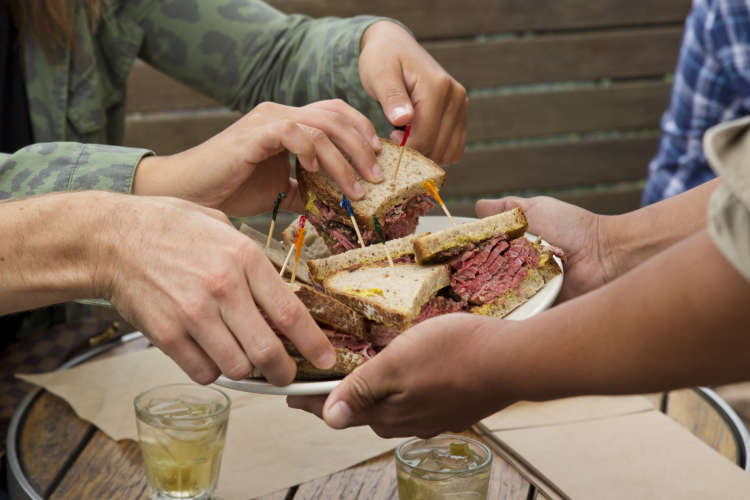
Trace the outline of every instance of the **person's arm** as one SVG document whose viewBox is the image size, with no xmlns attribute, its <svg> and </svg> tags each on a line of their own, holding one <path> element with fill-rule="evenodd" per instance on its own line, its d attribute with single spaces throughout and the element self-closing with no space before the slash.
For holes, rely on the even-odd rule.
<svg viewBox="0 0 750 500">
<path fill-rule="evenodd" d="M 575 395 L 642 393 L 679 387 L 728 383 L 750 378 L 750 364 L 746 363 L 750 345 L 747 327 L 750 323 L 750 286 L 717 249 L 705 229 L 671 247 L 625 275 L 598 290 L 551 309 L 529 320 L 518 322 L 449 315 L 425 321 L 394 340 L 391 345 L 346 378 L 323 403 L 323 398 L 290 398 L 290 405 L 320 414 L 334 428 L 370 424 L 381 436 L 432 435 L 444 430 L 460 430 L 517 400 L 543 400 Z"/>
<path fill-rule="evenodd" d="M 539 197 L 529 198 L 509 197 L 496 200 L 480 200 L 476 206 L 477 214 L 482 217 L 520 206 L 527 216 L 530 232 L 541 236 L 554 245 L 561 247 L 568 257 L 565 266 L 566 276 L 559 300 L 564 301 L 588 292 L 609 282 L 678 242 L 706 228 L 706 216 L 709 199 L 720 183 L 717 178 L 682 194 L 622 215 L 610 216 L 600 215 L 550 197 Z"/>
<path fill-rule="evenodd" d="M 0 199 L 28 196 L 53 192 L 95 189 L 127 193 L 131 192 L 136 168 L 142 159 L 152 154 L 149 150 L 96 144 L 85 144 L 70 142 L 35 143 L 10 154 L 0 154 Z"/>
<path fill-rule="evenodd" d="M 466 90 L 442 68 L 402 25 L 393 20 L 370 16 L 313 19 L 306 16 L 282 13 L 260 0 L 238 0 L 227 2 L 174 3 L 168 6 L 154 0 L 123 4 L 124 14 L 132 18 L 145 30 L 139 57 L 166 73 L 233 108 L 246 112 L 263 100 L 296 106 L 334 98 L 342 99 L 368 117 L 381 135 L 400 141 L 401 131 L 391 132 L 393 126 L 403 126 L 412 121 L 412 133 L 407 144 L 423 152 L 442 165 L 460 160 L 465 145 L 468 104 Z"/>
<path fill-rule="evenodd" d="M 260 311 L 315 365 L 324 369 L 335 363 L 334 349 L 296 296 L 290 291 L 257 244 L 232 227 L 223 213 L 174 198 L 135 196 L 96 191 L 80 191 L 0 201 L 0 310 L 2 314 L 79 298 L 103 297 L 111 302 L 125 319 L 138 328 L 198 383 L 211 383 L 221 372 L 234 379 L 246 378 L 255 365 L 274 384 L 286 384 L 292 381 L 297 367 Z"/>
</svg>

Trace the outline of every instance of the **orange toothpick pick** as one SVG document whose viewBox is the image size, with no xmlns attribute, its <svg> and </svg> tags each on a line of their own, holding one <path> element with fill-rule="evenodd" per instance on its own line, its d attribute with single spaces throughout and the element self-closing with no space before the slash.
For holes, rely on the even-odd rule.
<svg viewBox="0 0 750 500">
<path fill-rule="evenodd" d="M 304 229 L 306 218 L 305 216 L 301 216 L 299 220 L 298 229 L 297 234 L 295 238 L 295 244 L 290 248 L 281 268 L 280 276 L 283 277 L 287 266 L 292 254 L 297 246 L 297 240 L 301 232 L 304 236 Z M 297 260 L 299 256 L 299 250 L 297 253 Z"/>
<path fill-rule="evenodd" d="M 296 248 L 294 264 L 291 279 L 291 283 L 295 282 L 300 255 L 304 240 L 305 228 L 301 227 L 298 232 L 295 242 L 295 246 Z"/>
<path fill-rule="evenodd" d="M 456 226 L 457 225 L 443 201 L 439 195 L 438 190 L 434 184 L 431 180 L 425 180 L 422 184 L 427 190 L 430 194 L 440 205 L 452 224 L 452 225 Z"/>
</svg>

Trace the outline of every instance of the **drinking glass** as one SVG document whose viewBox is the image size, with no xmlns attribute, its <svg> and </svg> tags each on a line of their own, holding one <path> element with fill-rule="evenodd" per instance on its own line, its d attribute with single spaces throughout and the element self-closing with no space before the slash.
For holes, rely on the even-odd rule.
<svg viewBox="0 0 750 500">
<path fill-rule="evenodd" d="M 227 395 L 218 389 L 192 384 L 171 384 L 153 388 L 138 395 L 134 401 L 139 440 L 146 472 L 150 497 L 155 500 L 193 499 L 198 500 L 212 499 L 216 488 L 225 440 L 229 411 L 231 403 Z"/>
<path fill-rule="evenodd" d="M 400 500 L 484 500 L 487 496 L 493 455 L 488 447 L 476 440 L 458 435 L 443 434 L 427 440 L 415 438 L 402 443 L 395 451 L 398 489 Z"/>
</svg>

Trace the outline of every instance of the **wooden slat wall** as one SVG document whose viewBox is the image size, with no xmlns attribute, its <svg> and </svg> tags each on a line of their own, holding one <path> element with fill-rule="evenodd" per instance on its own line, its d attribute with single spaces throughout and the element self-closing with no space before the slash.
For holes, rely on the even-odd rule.
<svg viewBox="0 0 750 500">
<path fill-rule="evenodd" d="M 444 194 L 457 211 L 469 215 L 475 199 L 510 193 L 547 193 L 604 213 L 617 213 L 637 208 L 648 162 L 657 149 L 659 119 L 667 105 L 670 91 L 669 76 L 676 63 L 684 20 L 691 0 L 599 0 L 595 2 L 579 0 L 414 0 L 407 2 L 392 0 L 275 0 L 268 2 L 281 10 L 316 16 L 374 14 L 397 18 L 409 26 L 430 53 L 470 91 L 469 142 L 462 164 L 451 167 Z M 149 147 L 164 155 L 198 144 L 240 116 L 140 62 L 135 66 L 130 79 L 126 143 Z"/>
</svg>

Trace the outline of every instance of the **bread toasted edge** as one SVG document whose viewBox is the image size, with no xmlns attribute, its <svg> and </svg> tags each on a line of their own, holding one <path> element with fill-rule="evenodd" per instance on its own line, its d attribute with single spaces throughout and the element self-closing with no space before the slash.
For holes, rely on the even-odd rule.
<svg viewBox="0 0 750 500">
<path fill-rule="evenodd" d="M 366 339 L 368 329 L 366 320 L 361 314 L 339 300 L 312 287 L 301 283 L 288 283 L 288 285 L 305 306 L 316 321 L 334 330 L 349 334 L 360 339 Z"/>
<path fill-rule="evenodd" d="M 380 243 L 361 248 L 354 249 L 322 259 L 315 259 L 307 261 L 307 266 L 311 279 L 320 284 L 329 276 L 337 272 L 355 267 L 372 264 L 378 262 L 387 260 L 384 244 Z M 411 235 L 405 237 L 387 241 L 386 245 L 392 259 L 414 254 L 413 241 L 417 235 Z"/>
<path fill-rule="evenodd" d="M 359 354 L 344 348 L 335 348 L 336 356 L 336 362 L 330 369 L 322 369 L 318 368 L 301 356 L 294 354 L 290 354 L 297 366 L 297 372 L 295 378 L 297 381 L 336 379 L 341 378 L 352 372 L 356 368 L 365 362 L 365 358 Z M 255 366 L 250 375 L 251 378 L 265 378 L 260 370 Z"/>
<path fill-rule="evenodd" d="M 500 234 L 506 234 L 509 240 L 522 236 L 528 227 L 528 223 L 524 213 L 519 206 L 514 209 L 460 225 L 451 227 L 434 233 L 427 233 L 417 236 L 413 243 L 416 260 L 421 264 L 430 264 L 446 260 L 444 256 L 447 252 L 455 251 L 460 253 L 472 245 L 483 241 Z"/>
</svg>

